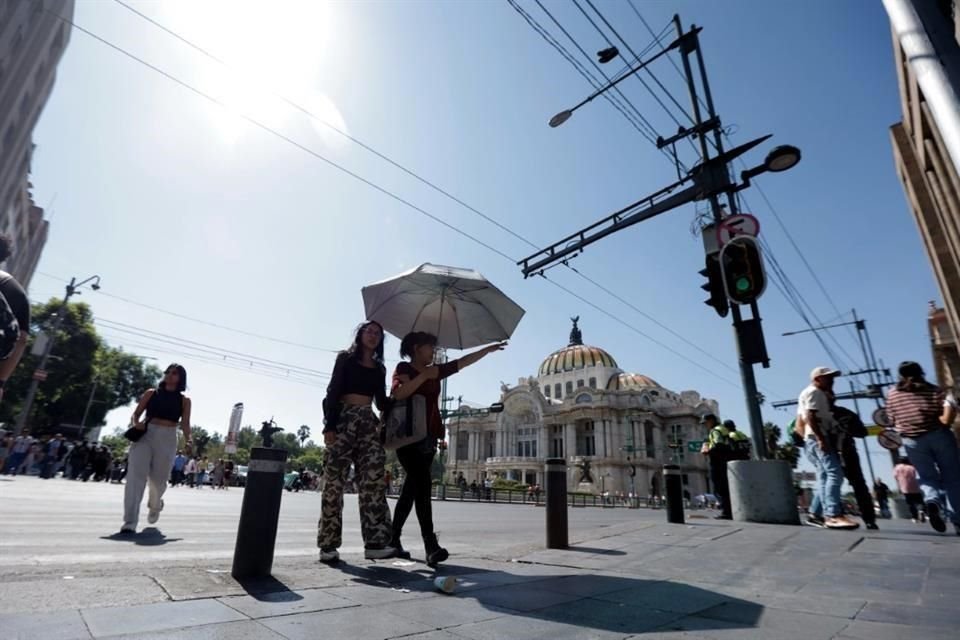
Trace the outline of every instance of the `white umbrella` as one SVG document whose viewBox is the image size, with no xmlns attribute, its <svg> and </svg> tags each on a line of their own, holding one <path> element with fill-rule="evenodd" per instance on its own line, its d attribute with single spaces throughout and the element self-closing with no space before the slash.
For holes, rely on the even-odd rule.
<svg viewBox="0 0 960 640">
<path fill-rule="evenodd" d="M 509 339 L 525 311 L 475 270 L 428 264 L 419 267 L 384 281 L 363 287 L 362 292 L 367 319 L 379 322 L 389 333 L 401 338 L 411 331 L 424 331 L 438 336 L 438 347 L 464 349 Z"/>
</svg>

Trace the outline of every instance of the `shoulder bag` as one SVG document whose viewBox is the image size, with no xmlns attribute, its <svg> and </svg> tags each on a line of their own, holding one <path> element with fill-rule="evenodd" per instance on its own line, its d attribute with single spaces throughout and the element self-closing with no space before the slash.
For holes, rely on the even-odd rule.
<svg viewBox="0 0 960 640">
<path fill-rule="evenodd" d="M 383 423 L 383 440 L 384 448 L 388 450 L 394 450 L 426 439 L 428 434 L 427 422 L 426 400 L 423 395 L 413 394 L 403 401 L 393 401 L 392 405 L 385 415 Z"/>
</svg>

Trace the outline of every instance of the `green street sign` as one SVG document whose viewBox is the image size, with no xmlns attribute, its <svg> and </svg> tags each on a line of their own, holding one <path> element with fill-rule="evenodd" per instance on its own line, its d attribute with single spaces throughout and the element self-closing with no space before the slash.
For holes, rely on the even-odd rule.
<svg viewBox="0 0 960 640">
<path fill-rule="evenodd" d="M 703 445 L 703 441 L 688 441 L 687 445 L 688 451 L 694 453 L 698 453 Z"/>
</svg>

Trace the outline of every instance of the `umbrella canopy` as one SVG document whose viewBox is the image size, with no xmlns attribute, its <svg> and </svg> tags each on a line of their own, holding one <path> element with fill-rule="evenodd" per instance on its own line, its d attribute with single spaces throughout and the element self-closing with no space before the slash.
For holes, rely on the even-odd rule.
<svg viewBox="0 0 960 640">
<path fill-rule="evenodd" d="M 384 281 L 363 287 L 362 292 L 367 319 L 377 321 L 391 334 L 401 338 L 411 331 L 424 331 L 438 336 L 438 347 L 464 349 L 509 339 L 525 311 L 475 270 L 428 264 L 423 264 L 417 268 Z"/>
</svg>

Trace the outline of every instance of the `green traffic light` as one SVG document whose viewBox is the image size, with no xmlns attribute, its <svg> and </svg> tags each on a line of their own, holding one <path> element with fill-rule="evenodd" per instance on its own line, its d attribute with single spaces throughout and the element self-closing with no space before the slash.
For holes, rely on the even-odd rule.
<svg viewBox="0 0 960 640">
<path fill-rule="evenodd" d="M 735 284 L 737 291 L 741 292 L 745 292 L 749 290 L 751 286 L 750 280 L 746 277 L 742 277 L 737 279 Z"/>
</svg>

